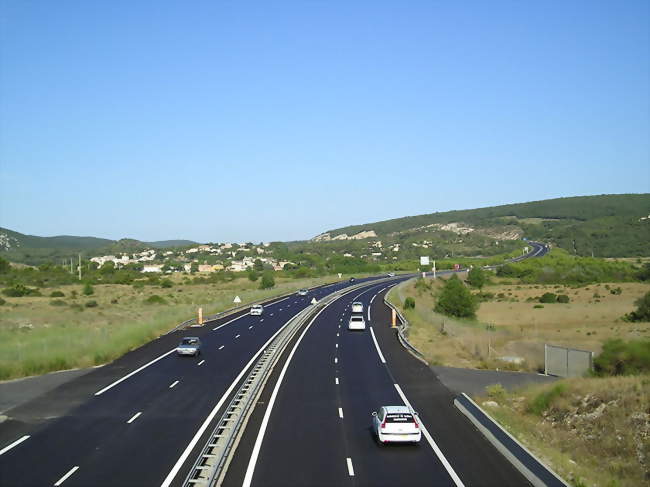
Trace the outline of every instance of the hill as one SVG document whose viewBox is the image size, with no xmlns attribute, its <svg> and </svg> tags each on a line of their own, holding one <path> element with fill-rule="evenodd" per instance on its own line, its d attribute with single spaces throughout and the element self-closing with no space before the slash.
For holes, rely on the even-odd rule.
<svg viewBox="0 0 650 487">
<path fill-rule="evenodd" d="M 360 239 L 374 237 L 385 240 L 407 235 L 423 237 L 425 234 L 435 239 L 437 233 L 452 232 L 458 235 L 485 235 L 504 240 L 524 237 L 546 240 L 579 255 L 593 255 L 601 257 L 650 256 L 650 194 L 609 195 L 569 197 L 475 209 L 424 214 L 359 225 L 354 225 L 328 231 L 312 239 L 311 241 Z"/>
<path fill-rule="evenodd" d="M 43 237 L 24 234 L 0 227 L 0 255 L 12 261 L 33 265 L 70 258 L 80 253 L 85 257 L 104 254 L 128 253 L 141 251 L 147 248 L 163 248 L 178 247 L 194 245 L 195 242 L 187 240 L 169 240 L 153 242 L 143 242 L 132 239 L 113 240 L 93 237 L 79 236 L 65 236 Z"/>
</svg>

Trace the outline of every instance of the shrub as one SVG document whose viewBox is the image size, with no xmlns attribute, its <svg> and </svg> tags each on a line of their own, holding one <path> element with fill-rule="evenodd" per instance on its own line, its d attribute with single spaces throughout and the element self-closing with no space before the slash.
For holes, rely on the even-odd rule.
<svg viewBox="0 0 650 487">
<path fill-rule="evenodd" d="M 539 416 L 549 408 L 554 400 L 562 396 L 567 390 L 566 384 L 562 383 L 557 383 L 548 389 L 536 395 L 527 406 L 527 410 L 532 413 Z"/>
<path fill-rule="evenodd" d="M 494 293 L 486 292 L 480 292 L 474 295 L 479 301 L 489 301 L 493 299 L 495 297 Z"/>
<path fill-rule="evenodd" d="M 160 283 L 160 286 L 163 288 L 169 288 L 173 287 L 173 284 L 171 280 L 167 279 L 163 279 Z"/>
<path fill-rule="evenodd" d="M 650 292 L 647 292 L 645 295 L 635 301 L 636 306 L 637 304 L 637 309 L 634 311 L 625 315 L 624 318 L 627 321 L 635 322 L 639 321 L 644 322 L 650 321 Z"/>
<path fill-rule="evenodd" d="M 87 308 L 91 308 L 99 306 L 98 305 L 98 304 L 95 300 L 91 300 L 87 302 L 86 301 L 85 305 Z"/>
<path fill-rule="evenodd" d="M 570 300 L 569 296 L 565 294 L 562 294 L 557 296 L 557 302 L 560 303 L 569 303 L 570 301 Z"/>
<path fill-rule="evenodd" d="M 635 375 L 650 372 L 650 340 L 646 339 L 632 340 L 626 342 L 620 339 L 610 339 L 605 342 L 601 354 L 594 361 L 594 373 L 599 376 L 624 375 Z"/>
<path fill-rule="evenodd" d="M 622 288 L 618 287 L 610 290 L 610 294 L 615 295 L 621 295 L 622 293 Z"/>
<path fill-rule="evenodd" d="M 535 309 L 540 309 L 544 308 L 544 305 L 540 304 L 537 304 L 532 307 Z"/>
<path fill-rule="evenodd" d="M 153 295 L 151 296 L 144 300 L 145 305 L 146 304 L 167 304 L 166 300 L 162 297 L 158 295 Z"/>
<path fill-rule="evenodd" d="M 455 274 L 446 282 L 440 293 L 435 307 L 435 311 L 444 314 L 464 318 L 473 318 L 478 308 L 478 302 L 470 292 L 463 284 Z"/>
<path fill-rule="evenodd" d="M 259 277 L 258 273 L 254 270 L 249 270 L 247 274 L 248 279 L 253 282 L 257 281 Z"/>
<path fill-rule="evenodd" d="M 87 296 L 94 294 L 94 290 L 92 285 L 90 283 L 86 283 L 83 288 L 82 293 Z"/>
<path fill-rule="evenodd" d="M 403 304 L 403 309 L 414 309 L 415 307 L 415 300 L 414 298 L 409 296 L 409 297 L 406 298 Z"/>
<path fill-rule="evenodd" d="M 7 301 L 2 298 L 0 298 L 0 306 L 5 304 L 6 302 Z"/>
<path fill-rule="evenodd" d="M 4 289 L 2 292 L 5 296 L 12 297 L 21 297 L 34 294 L 34 290 L 31 289 L 21 284 L 15 284 L 12 286 Z"/>
<path fill-rule="evenodd" d="M 485 387 L 486 392 L 488 396 L 493 399 L 502 400 L 506 395 L 506 391 L 504 387 L 499 383 L 489 385 Z"/>
<path fill-rule="evenodd" d="M 259 288 L 262 289 L 266 289 L 273 288 L 275 285 L 275 281 L 273 275 L 267 272 L 263 274 L 260 284 Z"/>
<path fill-rule="evenodd" d="M 67 303 L 65 301 L 58 299 L 57 299 L 50 301 L 50 303 L 49 304 L 53 306 L 65 306 Z"/>
<path fill-rule="evenodd" d="M 144 282 L 141 281 L 137 281 L 132 284 L 133 289 L 138 290 L 145 288 L 144 287 Z"/>
<path fill-rule="evenodd" d="M 53 291 L 50 295 L 50 297 L 63 297 L 66 295 L 61 291 Z"/>
<path fill-rule="evenodd" d="M 467 281 L 470 286 L 478 288 L 481 290 L 484 285 L 487 284 L 487 277 L 485 273 L 482 268 L 478 267 L 474 267 L 469 271 Z"/>
<path fill-rule="evenodd" d="M 548 293 L 544 293 L 539 299 L 539 303 L 553 303 L 557 302 L 557 298 L 556 294 L 547 292 Z"/>
</svg>

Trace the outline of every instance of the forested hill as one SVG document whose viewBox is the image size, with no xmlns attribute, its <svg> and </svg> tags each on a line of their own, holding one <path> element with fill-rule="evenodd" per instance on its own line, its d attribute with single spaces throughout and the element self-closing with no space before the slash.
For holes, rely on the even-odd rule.
<svg viewBox="0 0 650 487">
<path fill-rule="evenodd" d="M 615 195 L 582 196 L 562 198 L 468 210 L 463 210 L 426 214 L 334 229 L 325 233 L 325 240 L 357 235 L 374 234 L 379 238 L 393 237 L 406 233 L 412 234 L 424 229 L 457 223 L 475 229 L 509 226 L 520 235 L 530 238 L 545 239 L 567 249 L 572 253 L 605 257 L 644 256 L 650 255 L 650 194 L 621 194 Z"/>
</svg>

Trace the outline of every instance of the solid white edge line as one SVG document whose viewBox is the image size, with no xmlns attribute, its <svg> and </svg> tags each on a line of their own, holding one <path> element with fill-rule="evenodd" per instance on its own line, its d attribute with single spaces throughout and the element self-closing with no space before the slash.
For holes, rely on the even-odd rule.
<svg viewBox="0 0 650 487">
<path fill-rule="evenodd" d="M 56 487 L 60 486 L 62 483 L 79 469 L 79 466 L 75 466 L 56 482 L 54 485 Z"/>
<path fill-rule="evenodd" d="M 341 409 L 339 406 L 338 411 L 339 416 L 342 420 L 344 417 L 342 407 Z"/>
<path fill-rule="evenodd" d="M 127 379 L 144 369 L 167 356 L 176 351 L 176 348 L 171 350 L 151 361 L 140 367 L 134 371 L 121 378 L 102 389 L 93 395 L 98 396 L 117 385 Z"/>
<path fill-rule="evenodd" d="M 354 471 L 351 458 L 347 456 L 346 460 L 349 476 L 353 477 L 354 475 Z"/>
<path fill-rule="evenodd" d="M 250 360 L 244 367 L 228 388 L 215 406 L 172 468 L 168 475 L 162 483 L 160 487 L 169 487 L 180 469 L 203 434 L 208 427 L 227 398 L 246 372 L 263 351 L 286 326 L 294 318 L 292 317 L 270 337 L 268 341 L 254 354 Z"/>
<path fill-rule="evenodd" d="M 369 323 L 371 320 L 370 315 L 370 311 L 371 307 L 369 305 L 368 307 L 368 308 L 367 314 L 368 318 Z"/>
<path fill-rule="evenodd" d="M 14 447 L 23 442 L 29 438 L 30 438 L 30 435 L 25 435 L 22 437 L 0 450 L 0 455 L 4 454 L 5 453 Z"/>
<path fill-rule="evenodd" d="M 127 421 L 127 424 L 130 424 L 142 414 L 142 412 L 138 412 Z"/>
<path fill-rule="evenodd" d="M 261 446 L 273 407 L 285 374 L 296 350 L 307 332 L 311 326 L 318 317 L 328 306 L 336 301 L 336 299 L 321 309 L 308 324 L 298 339 L 288 357 L 279 375 L 275 386 L 271 396 L 256 439 L 253 450 L 250 457 L 242 487 L 250 487 L 254 473 L 257 460 L 260 452 Z"/>
<path fill-rule="evenodd" d="M 381 351 L 375 336 L 372 326 L 370 328 L 371 335 L 378 354 L 380 359 L 382 363 L 386 364 L 386 361 Z"/>
<path fill-rule="evenodd" d="M 434 452 L 445 468 L 457 487 L 464 487 L 463 483 L 431 436 L 420 418 L 420 426 L 424 435 Z M 413 410 L 413 408 L 398 384 L 393 385 L 404 402 L 409 408 Z"/>
<path fill-rule="evenodd" d="M 176 380 L 176 381 L 172 383 L 169 387 L 170 389 L 176 386 L 179 382 L 179 380 Z"/>
</svg>

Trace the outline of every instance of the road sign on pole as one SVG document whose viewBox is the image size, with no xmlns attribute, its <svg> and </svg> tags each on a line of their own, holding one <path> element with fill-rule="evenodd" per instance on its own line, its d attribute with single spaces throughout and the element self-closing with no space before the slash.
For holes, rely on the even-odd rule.
<svg viewBox="0 0 650 487">
<path fill-rule="evenodd" d="M 236 303 L 241 303 L 241 300 L 239 296 L 238 295 L 234 298 L 233 302 Z"/>
</svg>

